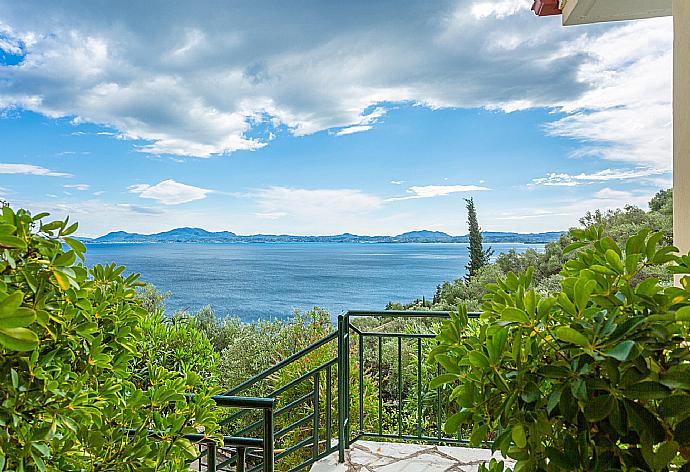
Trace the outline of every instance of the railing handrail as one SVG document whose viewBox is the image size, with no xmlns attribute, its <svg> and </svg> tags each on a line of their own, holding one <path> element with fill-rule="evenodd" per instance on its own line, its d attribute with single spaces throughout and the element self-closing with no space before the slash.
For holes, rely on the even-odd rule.
<svg viewBox="0 0 690 472">
<path fill-rule="evenodd" d="M 338 332 L 334 331 L 323 338 L 296 352 L 280 362 L 256 375 L 225 392 L 223 395 L 234 395 L 259 382 L 260 381 L 265 379 L 285 366 L 299 359 L 305 355 L 311 352 L 329 342 L 337 338 Z"/>
<path fill-rule="evenodd" d="M 342 316 L 353 317 L 368 317 L 366 316 L 377 317 L 404 318 L 449 318 L 451 311 L 418 310 L 347 310 L 342 313 Z M 478 318 L 481 316 L 481 312 L 468 312 L 468 318 Z"/>
<path fill-rule="evenodd" d="M 232 408 L 255 409 L 269 409 L 274 407 L 275 399 L 271 397 L 248 397 L 224 395 L 215 395 L 211 397 L 218 406 Z"/>
</svg>

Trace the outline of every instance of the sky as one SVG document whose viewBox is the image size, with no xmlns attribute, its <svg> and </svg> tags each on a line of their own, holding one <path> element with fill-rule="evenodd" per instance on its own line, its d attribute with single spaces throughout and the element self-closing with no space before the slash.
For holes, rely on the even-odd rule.
<svg viewBox="0 0 690 472">
<path fill-rule="evenodd" d="M 658 190 L 671 187 L 672 143 L 672 21 L 668 18 L 563 28 L 558 17 L 537 18 L 530 10 L 531 0 L 283 1 L 147 2 L 0 0 L 0 198 L 36 213 L 45 211 L 80 222 L 79 235 L 90 237 L 116 230 L 150 233 L 186 226 L 248 234 L 264 233 L 315 234 L 392 234 L 424 229 L 466 234 L 465 198 L 474 198 L 483 230 L 528 232 L 557 231 L 573 226 L 586 211 L 645 204 Z"/>
</svg>

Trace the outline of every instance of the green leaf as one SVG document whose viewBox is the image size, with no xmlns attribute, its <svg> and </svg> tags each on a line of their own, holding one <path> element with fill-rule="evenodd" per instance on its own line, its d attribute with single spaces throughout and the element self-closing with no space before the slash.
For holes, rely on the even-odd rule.
<svg viewBox="0 0 690 472">
<path fill-rule="evenodd" d="M 612 249 L 607 249 L 605 255 L 606 259 L 610 266 L 612 266 L 616 273 L 621 274 L 625 273 L 625 268 L 623 263 L 619 255 Z"/>
<path fill-rule="evenodd" d="M 530 381 L 526 385 L 521 394 L 521 398 L 524 402 L 529 403 L 533 403 L 537 401 L 540 397 L 541 393 L 538 387 L 534 382 Z"/>
<path fill-rule="evenodd" d="M 631 340 L 626 340 L 613 347 L 606 350 L 602 351 L 602 354 L 608 357 L 611 357 L 617 360 L 622 362 L 627 360 L 632 352 L 635 346 L 635 342 Z"/>
<path fill-rule="evenodd" d="M 576 379 L 570 384 L 571 388 L 571 392 L 574 397 L 579 400 L 584 402 L 587 398 L 587 387 L 586 382 L 582 379 Z"/>
<path fill-rule="evenodd" d="M 14 234 L 16 230 L 15 226 L 10 224 L 6 224 L 2 223 L 4 224 L 0 224 L 0 233 L 5 234 Z"/>
<path fill-rule="evenodd" d="M 56 221 L 58 220 L 41 225 L 40 231 L 47 232 L 55 230 L 63 227 L 63 222 L 61 221 Z"/>
<path fill-rule="evenodd" d="M 690 322 L 690 306 L 686 306 L 677 310 L 675 318 L 677 322 Z"/>
<path fill-rule="evenodd" d="M 591 280 L 579 279 L 576 283 L 574 289 L 574 298 L 575 304 L 579 312 L 583 311 L 589 303 L 592 293 L 597 285 L 595 281 Z"/>
<path fill-rule="evenodd" d="M 651 261 L 656 253 L 656 247 L 663 237 L 663 233 L 657 232 L 651 235 L 648 240 L 646 246 L 646 252 L 647 258 Z"/>
<path fill-rule="evenodd" d="M 550 415 L 551 414 L 560 401 L 562 393 L 562 387 L 555 389 L 551 394 L 547 403 L 547 411 Z"/>
<path fill-rule="evenodd" d="M 80 257 L 86 252 L 86 246 L 80 241 L 76 239 L 69 237 L 64 237 L 63 239 L 66 244 Z"/>
<path fill-rule="evenodd" d="M 642 448 L 642 455 L 647 463 L 653 471 L 659 471 L 666 470 L 667 467 L 676 456 L 679 449 L 679 444 L 674 441 L 665 441 L 660 444 L 655 452 L 651 449 L 651 445 Z"/>
<path fill-rule="evenodd" d="M 68 290 L 70 287 L 70 281 L 68 276 L 61 271 L 57 270 L 53 270 L 52 272 L 54 276 L 59 287 L 63 290 Z"/>
<path fill-rule="evenodd" d="M 460 378 L 458 374 L 446 373 L 447 374 L 442 374 L 434 378 L 429 384 L 429 388 L 436 389 L 445 384 L 456 381 Z"/>
<path fill-rule="evenodd" d="M 0 234 L 0 247 L 10 249 L 26 249 L 26 242 L 22 239 L 15 236 L 10 235 Z"/>
<path fill-rule="evenodd" d="M 479 351 L 471 351 L 468 355 L 468 359 L 471 365 L 482 368 L 490 368 L 490 362 L 486 355 Z"/>
<path fill-rule="evenodd" d="M 571 372 L 568 368 L 561 366 L 550 365 L 546 365 L 538 368 L 538 373 L 545 378 L 558 379 L 562 379 L 568 376 Z"/>
<path fill-rule="evenodd" d="M 574 303 L 568 297 L 565 292 L 560 292 L 557 297 L 557 300 L 562 309 L 567 313 L 574 316 L 576 315 L 578 311 Z"/>
<path fill-rule="evenodd" d="M 529 324 L 531 320 L 525 311 L 520 309 L 511 307 L 507 307 L 501 314 L 501 320 L 509 322 L 516 322 L 522 324 Z"/>
<path fill-rule="evenodd" d="M 48 457 L 50 456 L 50 450 L 48 446 L 46 445 L 47 444 L 35 442 L 31 444 L 31 446 L 41 453 L 43 456 Z"/>
<path fill-rule="evenodd" d="M 481 443 L 486 437 L 488 430 L 487 425 L 482 425 L 478 424 L 474 426 L 474 427 L 471 433 L 470 440 L 470 445 L 475 447 L 481 444 Z"/>
<path fill-rule="evenodd" d="M 627 387 L 625 390 L 629 397 L 640 400 L 645 400 L 662 399 L 666 397 L 670 394 L 669 389 L 660 383 L 655 381 L 644 381 L 642 382 L 637 382 Z"/>
<path fill-rule="evenodd" d="M 657 293 L 659 289 L 658 284 L 658 279 L 652 278 L 648 278 L 650 279 L 645 280 L 640 283 L 635 287 L 635 291 L 638 295 L 645 296 L 651 296 Z"/>
<path fill-rule="evenodd" d="M 444 431 L 446 434 L 453 435 L 457 434 L 459 428 L 462 423 L 464 418 L 467 416 L 467 412 L 460 412 L 456 413 L 449 417 L 446 421 L 444 425 Z"/>
<path fill-rule="evenodd" d="M 585 247 L 590 243 L 584 242 L 575 242 L 568 245 L 563 249 L 563 253 L 566 254 L 581 248 Z"/>
<path fill-rule="evenodd" d="M 628 416 L 628 420 L 632 429 L 642 436 L 645 436 L 655 444 L 664 440 L 666 435 L 666 430 L 656 416 L 641 404 L 632 400 L 624 399 L 625 410 Z M 675 439 L 679 442 L 683 443 L 676 435 Z M 678 428 L 677 426 L 676 433 Z"/>
<path fill-rule="evenodd" d="M 39 344 L 38 336 L 32 331 L 26 328 L 20 327 L 18 328 L 0 328 L 0 345 L 1 345 L 10 350 L 23 352 L 35 349 Z"/>
<path fill-rule="evenodd" d="M 690 414 L 690 396 L 686 395 L 675 395 L 663 399 L 659 406 L 659 412 L 661 416 L 673 418 L 678 417 L 683 417 Z"/>
<path fill-rule="evenodd" d="M 610 394 L 604 394 L 593 398 L 588 401 L 585 406 L 584 411 L 585 416 L 589 422 L 599 422 L 607 418 L 614 410 L 616 400 Z"/>
<path fill-rule="evenodd" d="M 56 257 L 53 263 L 54 266 L 71 266 L 75 263 L 76 256 L 75 252 L 70 250 Z"/>
<path fill-rule="evenodd" d="M 614 276 L 619 274 L 616 272 L 608 267 L 596 264 L 589 267 L 592 271 L 606 275 L 610 275 Z"/>
<path fill-rule="evenodd" d="M 78 223 L 74 223 L 65 229 L 60 232 L 60 236 L 67 236 L 73 233 L 77 230 L 78 226 Z"/>
<path fill-rule="evenodd" d="M 527 438 L 525 430 L 522 424 L 517 424 L 511 427 L 511 435 L 513 440 L 517 447 L 522 449 L 527 446 Z"/>
<path fill-rule="evenodd" d="M 690 390 L 690 365 L 686 364 L 682 365 L 671 366 L 666 372 L 661 375 L 660 383 L 672 389 L 679 389 Z"/>
<path fill-rule="evenodd" d="M 0 328 L 23 328 L 28 326 L 35 321 L 36 317 L 35 311 L 28 308 L 21 307 L 12 312 L 7 312 L 0 309 Z"/>
<path fill-rule="evenodd" d="M 9 295 L 0 302 L 0 315 L 6 314 L 10 314 L 20 307 L 23 300 L 24 294 L 20 291 L 16 291 Z"/>
<path fill-rule="evenodd" d="M 590 342 L 583 334 L 576 330 L 572 328 L 565 326 L 561 326 L 556 329 L 554 333 L 555 337 L 564 342 L 573 344 L 577 345 L 581 347 L 590 347 Z"/>
</svg>

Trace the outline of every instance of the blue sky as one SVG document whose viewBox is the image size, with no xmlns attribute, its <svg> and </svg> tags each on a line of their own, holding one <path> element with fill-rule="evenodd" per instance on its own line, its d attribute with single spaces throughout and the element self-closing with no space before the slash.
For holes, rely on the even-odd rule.
<svg viewBox="0 0 690 472">
<path fill-rule="evenodd" d="M 536 18 L 529 10 L 530 0 L 455 1 L 358 4 L 324 7 L 318 2 L 297 2 L 306 7 L 282 10 L 280 2 L 257 10 L 245 4 L 205 2 L 194 12 L 153 2 L 126 9 L 95 3 L 0 2 L 0 142 L 0 196 L 15 205 L 80 220 L 82 236 L 94 236 L 113 230 L 153 232 L 186 225 L 243 233 L 338 234 L 395 234 L 417 228 L 465 234 L 464 198 L 474 197 L 484 230 L 530 232 L 566 229 L 587 210 L 645 204 L 655 192 L 670 185 L 671 149 L 671 36 L 669 19 L 563 29 L 556 18 Z"/>
</svg>

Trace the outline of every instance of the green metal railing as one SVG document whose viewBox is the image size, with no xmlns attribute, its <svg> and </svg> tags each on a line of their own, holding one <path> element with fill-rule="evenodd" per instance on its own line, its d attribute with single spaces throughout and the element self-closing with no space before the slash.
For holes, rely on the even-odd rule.
<svg viewBox="0 0 690 472">
<path fill-rule="evenodd" d="M 268 472 L 274 472 L 274 398 L 261 398 L 218 395 L 212 397 L 218 406 L 226 408 L 235 408 L 241 411 L 259 411 L 262 417 L 263 429 L 262 437 L 258 438 L 239 435 L 234 436 L 224 435 L 222 444 L 218 445 L 213 441 L 209 440 L 202 434 L 192 434 L 184 436 L 199 445 L 200 455 L 196 462 L 198 471 L 217 472 L 225 470 L 229 467 L 233 467 L 236 472 L 245 472 L 247 467 L 247 455 L 261 451 L 262 465 L 261 471 Z"/>
<path fill-rule="evenodd" d="M 213 472 L 219 472 L 225 470 L 232 470 L 236 472 L 246 472 L 248 453 L 259 451 L 262 459 L 262 471 L 267 472 L 274 472 L 274 437 L 273 433 L 274 403 L 274 398 L 260 398 L 217 395 L 212 398 L 219 407 L 240 409 L 244 411 L 252 410 L 261 412 L 264 426 L 262 438 L 225 435 L 222 438 L 222 443 L 218 444 L 202 432 L 184 435 L 184 438 L 189 440 L 199 448 L 199 454 L 192 464 L 198 471 Z M 163 435 L 156 431 L 150 430 L 147 432 L 151 437 L 160 439 Z M 138 430 L 130 429 L 126 434 L 135 435 Z M 186 394 L 187 399 L 191 399 L 194 395 Z"/>
<path fill-rule="evenodd" d="M 422 360 L 435 345 L 433 324 L 449 317 L 449 312 L 427 311 L 375 311 L 351 310 L 338 316 L 337 330 L 250 379 L 226 392 L 224 396 L 248 395 L 267 382 L 271 388 L 261 394 L 273 402 L 270 410 L 263 410 L 272 418 L 257 418 L 251 407 L 239 410 L 223 420 L 220 424 L 232 431 L 232 438 L 264 438 L 263 448 L 246 446 L 247 472 L 272 471 L 275 463 L 280 470 L 291 472 L 302 470 L 337 450 L 340 462 L 345 460 L 345 450 L 355 441 L 362 439 L 377 439 L 432 443 L 466 444 L 462 430 L 451 437 L 443 433 L 444 405 L 441 389 L 426 393 L 427 379 L 441 373 L 439 366 L 431 370 Z M 413 318 L 427 325 L 425 332 L 385 332 L 387 321 Z M 377 386 L 378 405 L 376 417 L 372 418 L 370 409 L 364 407 L 367 381 Z M 389 353 L 391 344 L 396 355 L 397 365 L 395 378 L 382 370 L 382 356 Z M 415 367 L 417 380 L 411 392 L 404 396 L 403 368 Z M 242 470 L 238 462 L 229 459 L 216 465 L 216 470 Z M 404 409 L 416 408 L 416 425 L 403 424 Z M 384 398 L 383 390 L 392 382 L 397 382 L 397 398 Z M 396 416 L 397 426 L 393 432 L 388 424 L 384 427 L 384 414 Z M 355 322 L 367 318 L 381 323 L 373 328 Z M 287 372 L 292 372 L 293 376 L 277 381 Z M 269 436 L 272 441 L 270 458 L 267 443 Z M 353 386 L 359 389 L 354 399 L 351 395 Z M 353 365 L 357 370 L 356 379 L 351 376 Z M 256 449 L 263 449 L 263 455 L 255 454 Z M 434 397 L 434 404 L 429 406 L 430 395 Z M 471 313 L 470 318 L 478 318 L 479 313 Z M 305 372 L 295 369 L 306 365 Z M 358 406 L 352 415 L 352 404 Z"/>
<path fill-rule="evenodd" d="M 339 364 L 343 372 L 341 395 L 339 403 L 339 420 L 340 436 L 345 440 L 339 442 L 339 461 L 344 461 L 345 451 L 352 442 L 362 439 L 398 440 L 415 442 L 463 445 L 467 443 L 461 430 L 454 436 L 445 435 L 442 427 L 444 419 L 443 407 L 449 403 L 443 401 L 442 392 L 440 387 L 435 392 L 434 417 L 425 422 L 423 404 L 423 389 L 426 385 L 423 359 L 435 345 L 436 333 L 431 330 L 424 332 L 389 332 L 381 330 L 368 331 L 357 326 L 353 321 L 359 318 L 375 318 L 382 320 L 416 319 L 439 322 L 450 317 L 447 311 L 382 311 L 350 310 L 339 316 L 338 321 L 339 349 Z M 385 340 L 393 340 L 397 363 L 396 373 L 393 381 L 397 381 L 397 399 L 388 410 L 393 410 L 397 417 L 397 432 L 387 432 L 383 425 L 384 421 L 384 405 L 383 390 L 386 382 L 382 371 Z M 413 431 L 405 430 L 403 419 L 406 400 L 403 396 L 403 369 L 410 364 L 409 359 L 403 364 L 403 349 L 405 345 L 413 350 L 417 380 L 413 397 L 416 403 L 416 426 Z M 372 430 L 365 427 L 373 421 L 367 421 L 367 416 L 364 406 L 364 387 L 365 355 L 367 344 L 374 351 L 376 368 L 373 373 L 370 369 L 368 375 L 374 378 L 377 384 L 378 404 L 376 423 L 377 428 Z M 350 422 L 352 397 L 350 393 L 353 380 L 349 375 L 352 364 L 354 350 L 359 372 L 358 422 L 356 431 L 352 431 L 352 426 Z M 436 366 L 433 373 L 427 373 L 428 381 L 433 376 L 443 373 L 440 366 Z M 469 317 L 474 319 L 479 318 L 480 313 L 470 313 Z M 429 429 L 433 429 L 434 435 L 428 433 Z M 374 343 L 366 343 L 370 339 Z"/>
<path fill-rule="evenodd" d="M 337 446 L 333 433 L 332 423 L 335 417 L 334 410 L 333 391 L 336 387 L 333 381 L 336 377 L 333 371 L 337 368 L 338 360 L 334 348 L 338 335 L 334 332 L 289 357 L 263 372 L 228 391 L 225 395 L 240 395 L 263 381 L 270 379 L 293 364 L 302 360 L 318 351 L 327 354 L 333 351 L 333 357 L 326 355 L 327 360 L 287 381 L 282 385 L 270 391 L 267 396 L 275 399 L 276 407 L 273 412 L 274 421 L 279 429 L 274 434 L 275 462 L 295 462 L 295 457 L 300 459 L 288 469 L 294 471 L 301 470 L 333 452 Z M 254 434 L 261 426 L 261 421 L 253 421 L 248 411 L 242 410 L 224 419 L 220 425 L 231 425 L 247 418 L 246 424 L 234 433 L 241 436 Z M 308 408 L 308 413 L 293 422 L 284 421 L 289 413 Z M 267 470 L 264 461 L 258 461 L 249 471 Z M 292 444 L 289 439 L 291 433 L 299 438 Z M 307 393 L 302 393 L 304 387 L 308 389 Z M 323 399 L 320 391 L 324 390 Z"/>
</svg>

